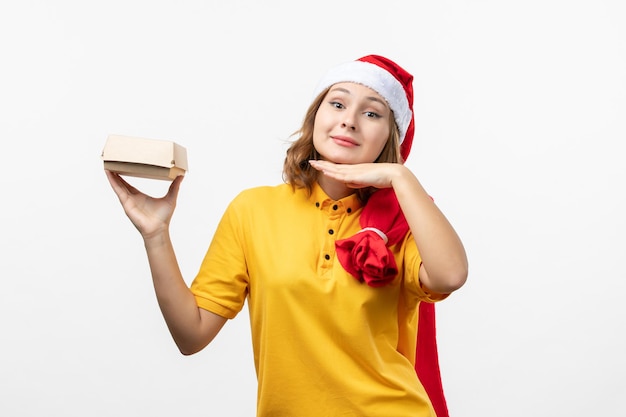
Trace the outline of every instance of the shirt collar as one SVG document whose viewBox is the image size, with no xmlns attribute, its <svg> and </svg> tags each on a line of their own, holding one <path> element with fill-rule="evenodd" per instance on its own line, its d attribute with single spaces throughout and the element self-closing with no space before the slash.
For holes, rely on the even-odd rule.
<svg viewBox="0 0 626 417">
<path fill-rule="evenodd" d="M 356 192 L 339 200 L 333 200 L 328 196 L 316 181 L 313 186 L 311 195 L 309 198 L 310 203 L 312 204 L 320 210 L 331 211 L 339 213 L 344 211 L 349 214 L 354 214 L 362 205 L 358 197 Z"/>
</svg>

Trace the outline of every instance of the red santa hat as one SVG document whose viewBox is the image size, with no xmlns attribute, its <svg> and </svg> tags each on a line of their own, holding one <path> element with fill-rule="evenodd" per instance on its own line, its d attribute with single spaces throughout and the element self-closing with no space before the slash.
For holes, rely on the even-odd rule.
<svg viewBox="0 0 626 417">
<path fill-rule="evenodd" d="M 413 76 L 390 59 L 377 55 L 367 55 L 356 60 L 344 63 L 330 69 L 319 82 L 315 90 L 315 96 L 334 84 L 341 82 L 354 82 L 368 87 L 375 91 L 385 99 L 393 113 L 395 121 L 398 127 L 402 159 L 406 160 L 410 152 L 413 140 L 414 132 L 413 101 Z"/>
</svg>

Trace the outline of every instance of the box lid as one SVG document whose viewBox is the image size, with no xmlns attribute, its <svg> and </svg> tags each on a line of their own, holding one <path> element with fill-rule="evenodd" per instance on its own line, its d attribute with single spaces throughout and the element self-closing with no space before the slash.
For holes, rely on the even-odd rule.
<svg viewBox="0 0 626 417">
<path fill-rule="evenodd" d="M 187 160 L 187 153 L 185 148 L 175 142 L 164 140 L 143 138 L 119 135 L 109 135 L 102 152 L 102 159 L 105 161 L 112 161 L 134 163 L 151 165 L 169 168 L 176 167 L 183 169 L 187 171 L 188 167 Z"/>
</svg>

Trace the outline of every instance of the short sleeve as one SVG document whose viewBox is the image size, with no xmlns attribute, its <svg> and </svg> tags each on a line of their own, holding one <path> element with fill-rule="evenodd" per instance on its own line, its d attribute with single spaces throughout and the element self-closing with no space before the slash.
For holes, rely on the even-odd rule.
<svg viewBox="0 0 626 417">
<path fill-rule="evenodd" d="M 243 230 L 245 226 L 242 222 L 242 205 L 240 200 L 237 196 L 229 205 L 218 224 L 216 231 L 198 272 L 191 285 L 191 290 L 199 307 L 212 312 L 226 318 L 234 318 L 243 307 L 247 295 L 249 282 L 245 254 L 245 234 Z"/>
<path fill-rule="evenodd" d="M 449 294 L 442 294 L 431 291 L 420 282 L 419 277 L 419 272 L 422 262 L 421 256 L 411 232 L 408 232 L 402 244 L 403 252 L 403 269 L 404 283 L 406 291 L 416 297 L 420 301 L 433 302 L 437 302 L 447 298 Z"/>
</svg>

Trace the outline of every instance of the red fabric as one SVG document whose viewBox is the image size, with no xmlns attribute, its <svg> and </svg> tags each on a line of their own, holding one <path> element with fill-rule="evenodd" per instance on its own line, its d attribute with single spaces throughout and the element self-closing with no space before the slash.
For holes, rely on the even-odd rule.
<svg viewBox="0 0 626 417">
<path fill-rule="evenodd" d="M 336 241 L 337 256 L 345 270 L 360 281 L 374 287 L 382 286 L 392 281 L 398 272 L 394 257 L 387 245 L 393 245 L 401 240 L 408 230 L 408 225 L 401 211 L 392 188 L 379 189 L 370 197 L 361 215 L 360 222 L 362 228 L 369 227 L 374 227 L 385 233 L 388 240 L 386 244 L 382 237 L 373 231 L 362 231 L 349 238 Z"/>
<path fill-rule="evenodd" d="M 360 222 L 361 228 L 375 227 L 387 235 L 388 243 L 374 231 L 362 231 L 349 238 L 336 241 L 337 256 L 345 270 L 361 282 L 373 287 L 379 287 L 387 284 L 394 280 L 398 272 L 394 257 L 388 246 L 394 245 L 404 238 L 409 228 L 392 188 L 379 189 L 370 197 L 361 214 Z M 433 303 L 420 302 L 419 309 L 415 370 L 427 393 L 438 417 L 449 417 L 440 375 L 435 326 L 435 307 Z"/>
<path fill-rule="evenodd" d="M 418 330 L 416 356 L 415 366 L 416 372 L 426 391 L 431 401 L 437 417 L 449 417 L 447 405 L 442 385 L 438 356 L 436 337 L 435 304 L 431 303 L 421 302 L 419 307 Z"/>
<path fill-rule="evenodd" d="M 393 280 L 398 272 L 395 260 L 381 237 L 373 231 L 361 231 L 357 236 L 337 242 L 336 246 L 339 258 L 345 270 L 360 281 L 364 282 L 373 287 L 379 287 L 385 285 Z"/>
</svg>

